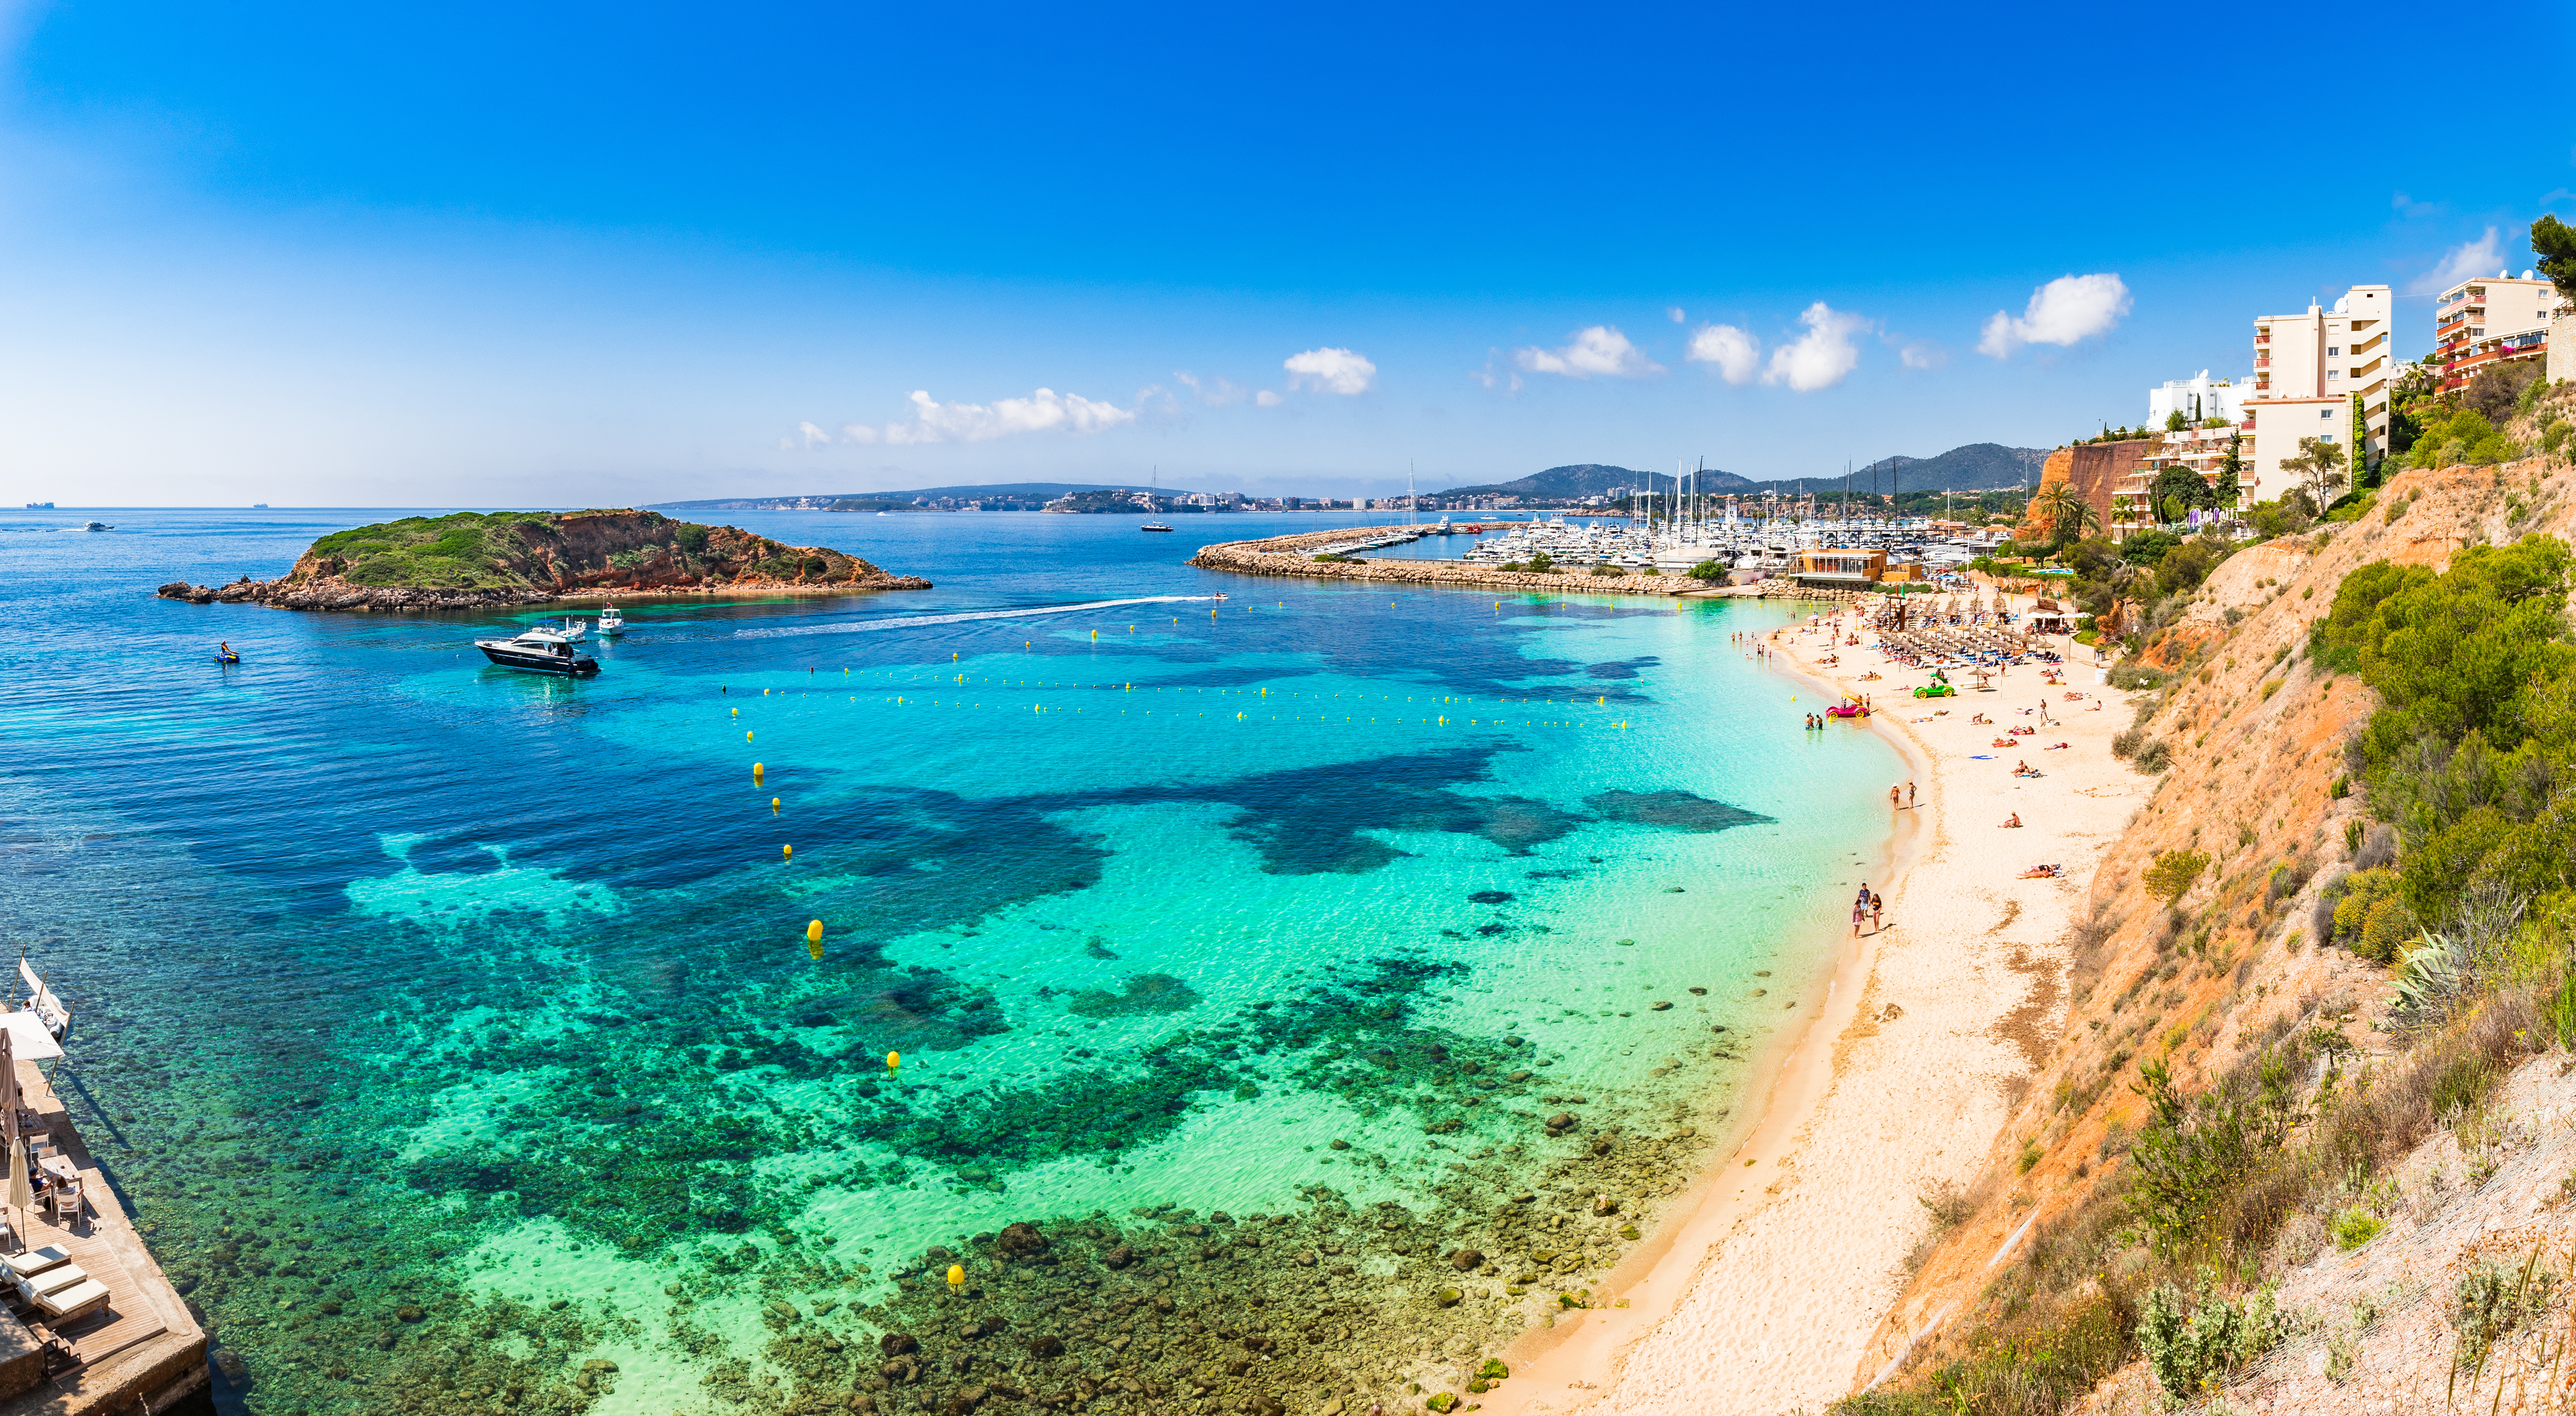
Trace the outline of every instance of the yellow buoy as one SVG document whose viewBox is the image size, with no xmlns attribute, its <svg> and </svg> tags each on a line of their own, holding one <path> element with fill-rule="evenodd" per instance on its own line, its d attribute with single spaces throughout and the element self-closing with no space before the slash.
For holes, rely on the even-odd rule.
<svg viewBox="0 0 2576 1416">
<path fill-rule="evenodd" d="M 731 716 L 738 718 L 739 714 L 739 708 L 730 709 Z"/>
<path fill-rule="evenodd" d="M 898 1070 L 900 1062 L 900 1051 L 890 1051 L 886 1057 L 886 1063 L 889 1071 Z"/>
<path fill-rule="evenodd" d="M 952 1264 L 947 1271 L 947 1282 L 953 1290 L 961 1290 L 965 1282 L 965 1273 L 961 1265 Z"/>
<path fill-rule="evenodd" d="M 782 844 L 782 858 L 792 858 L 792 844 Z"/>
<path fill-rule="evenodd" d="M 1095 629 L 1090 632 L 1090 639 L 1095 643 L 1097 639 L 1097 630 Z"/>
<path fill-rule="evenodd" d="M 816 919 L 809 922 L 806 931 L 806 935 L 809 942 L 818 946 L 822 937 L 824 928 L 822 921 Z"/>
<path fill-rule="evenodd" d="M 755 762 L 752 769 L 756 786 L 761 785 L 765 769 L 761 763 Z"/>
<path fill-rule="evenodd" d="M 746 742 L 750 742 L 754 740 L 754 735 L 752 730 L 746 730 Z"/>
<path fill-rule="evenodd" d="M 774 795 L 771 803 L 774 815 L 779 813 L 781 805 L 781 799 Z"/>
</svg>

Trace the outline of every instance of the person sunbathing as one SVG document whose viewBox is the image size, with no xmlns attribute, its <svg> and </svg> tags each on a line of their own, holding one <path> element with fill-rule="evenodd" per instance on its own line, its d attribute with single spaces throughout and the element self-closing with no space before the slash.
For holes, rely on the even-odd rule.
<svg viewBox="0 0 2576 1416">
<path fill-rule="evenodd" d="M 2027 764 L 2026 760 L 2018 761 L 2013 774 L 2017 777 L 2030 777 L 2040 775 Z"/>
<path fill-rule="evenodd" d="M 2004 829 L 2022 828 L 2023 824 L 2020 820 L 2017 812 L 2010 815 L 2002 825 Z"/>
<path fill-rule="evenodd" d="M 2061 750 L 2070 748 L 2071 744 L 2064 742 L 2045 746 L 2042 750 Z"/>
<path fill-rule="evenodd" d="M 2055 864 L 2039 864 L 2022 873 L 2020 878 L 2059 878 L 2062 873 L 2062 867 Z"/>
</svg>

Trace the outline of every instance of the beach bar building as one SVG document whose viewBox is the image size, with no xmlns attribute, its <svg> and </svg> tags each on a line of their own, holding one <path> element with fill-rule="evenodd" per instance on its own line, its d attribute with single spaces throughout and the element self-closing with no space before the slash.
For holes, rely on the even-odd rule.
<svg viewBox="0 0 2576 1416">
<path fill-rule="evenodd" d="M 1844 588 L 1858 588 L 1876 584 L 1887 576 L 1887 559 L 1885 551 L 1854 548 L 1825 548 L 1797 552 L 1789 576 L 1799 583 Z"/>
</svg>

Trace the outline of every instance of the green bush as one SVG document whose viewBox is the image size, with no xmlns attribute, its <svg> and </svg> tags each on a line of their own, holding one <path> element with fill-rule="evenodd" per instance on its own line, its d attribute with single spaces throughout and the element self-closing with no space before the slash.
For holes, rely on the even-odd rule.
<svg viewBox="0 0 2576 1416">
<path fill-rule="evenodd" d="M 2163 672 L 2141 665 L 2124 664 L 2115 666 L 2109 671 L 2108 682 L 2111 687 L 2125 691 L 2157 688 L 2165 682 L 2168 676 Z"/>
<path fill-rule="evenodd" d="M 683 523 L 675 531 L 675 540 L 685 553 L 692 554 L 703 553 L 709 542 L 710 528 L 701 524 Z"/>
<path fill-rule="evenodd" d="M 2120 559 L 2135 565 L 2150 567 L 2157 565 L 2168 553 L 2182 544 L 2182 538 L 2174 534 L 2158 530 L 2147 530 L 2133 534 L 2120 544 L 2118 552 Z"/>
<path fill-rule="evenodd" d="M 2337 1213 L 2326 1225 L 2329 1239 L 2339 1251 L 2350 1252 L 2359 1248 L 2386 1229 L 2385 1221 L 2358 1206 L 2351 1206 Z"/>
<path fill-rule="evenodd" d="M 1623 576 L 1627 573 L 1621 568 L 1607 563 L 1592 566 L 1589 574 L 1602 577 L 1618 577 Z"/>
<path fill-rule="evenodd" d="M 2383 965 L 2394 960 L 2397 946 L 2413 935 L 2412 918 L 2399 898 L 2402 881 L 2396 869 L 2359 870 L 2343 876 L 2326 890 L 2332 902 L 2332 942 Z M 2371 927 L 2374 917 L 2380 921 L 2380 929 L 2374 937 Z"/>
<path fill-rule="evenodd" d="M 2209 864 L 2210 858 L 2204 851 L 2166 851 L 2157 855 L 2142 879 L 2151 895 L 2169 905 L 2186 893 Z"/>
<path fill-rule="evenodd" d="M 2149 1115 L 2132 1146 L 2133 1182 L 2127 1199 L 2132 1214 L 2157 1252 L 2169 1255 L 2213 1237 L 2226 1194 L 2259 1168 L 2279 1163 L 2282 1146 L 2302 1118 L 2288 1056 L 2268 1049 L 2248 1071 L 2197 1097 L 2186 1097 L 2173 1086 L 2169 1067 L 2161 1060 L 2146 1063 L 2131 1090 L 2147 1100 Z"/>
<path fill-rule="evenodd" d="M 2459 1336 L 2454 1355 L 2455 1370 L 2480 1371 L 2497 1341 L 2526 1322 L 2537 1319 L 2547 1311 L 2555 1276 L 2536 1262 L 2511 1270 L 2489 1260 L 2463 1275 L 2455 1287 L 2447 1318 Z"/>
<path fill-rule="evenodd" d="M 2141 1309 L 2136 1336 L 2141 1351 L 2160 1386 L 2177 1399 L 2192 1399 L 2219 1383 L 2225 1374 L 2254 1360 L 2277 1344 L 2287 1330 L 2287 1321 L 2279 1312 L 2268 1287 L 2239 1302 L 2212 1293 L 2213 1276 L 2205 1272 L 2197 1291 L 2187 1294 L 2169 1285 L 2152 1289 Z"/>
<path fill-rule="evenodd" d="M 1724 579 L 1727 573 L 1727 566 L 1712 558 L 1693 566 L 1688 572 L 1690 578 L 1706 582 Z"/>
</svg>

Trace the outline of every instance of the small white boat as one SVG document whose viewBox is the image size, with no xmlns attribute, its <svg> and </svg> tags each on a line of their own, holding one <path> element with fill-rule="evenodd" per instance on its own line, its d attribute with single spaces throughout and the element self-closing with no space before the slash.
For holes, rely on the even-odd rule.
<svg viewBox="0 0 2576 1416">
<path fill-rule="evenodd" d="M 606 607 L 597 619 L 597 627 L 603 637 L 616 635 L 622 632 L 623 624 L 622 615 L 613 604 Z"/>
</svg>

